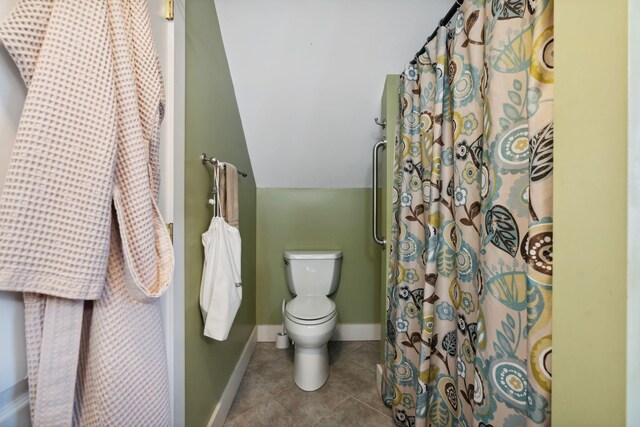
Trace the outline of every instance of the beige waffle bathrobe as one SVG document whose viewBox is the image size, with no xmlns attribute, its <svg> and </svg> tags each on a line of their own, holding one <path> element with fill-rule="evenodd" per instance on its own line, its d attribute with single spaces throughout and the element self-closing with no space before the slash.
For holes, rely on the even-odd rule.
<svg viewBox="0 0 640 427">
<path fill-rule="evenodd" d="M 170 424 L 168 377 L 159 297 L 169 286 L 173 270 L 173 255 L 170 240 L 156 203 L 159 185 L 159 128 L 163 113 L 163 92 L 159 63 L 151 35 L 147 2 L 143 0 L 19 0 L 13 13 L 0 26 L 0 38 L 22 74 L 28 93 L 0 202 L 0 290 L 24 292 L 29 381 L 32 420 L 36 426 L 96 425 L 123 426 L 161 426 Z"/>
</svg>

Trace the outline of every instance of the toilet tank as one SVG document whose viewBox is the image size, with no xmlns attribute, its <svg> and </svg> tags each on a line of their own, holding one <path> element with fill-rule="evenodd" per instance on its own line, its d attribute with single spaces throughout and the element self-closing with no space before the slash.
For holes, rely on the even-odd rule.
<svg viewBox="0 0 640 427">
<path fill-rule="evenodd" d="M 342 258 L 342 251 L 284 251 L 284 259 L 287 284 L 290 291 L 296 295 L 329 295 L 335 292 L 340 281 Z"/>
</svg>

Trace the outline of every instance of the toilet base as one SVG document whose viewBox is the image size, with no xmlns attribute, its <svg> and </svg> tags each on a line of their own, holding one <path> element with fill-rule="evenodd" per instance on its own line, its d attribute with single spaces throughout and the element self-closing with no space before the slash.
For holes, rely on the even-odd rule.
<svg viewBox="0 0 640 427">
<path fill-rule="evenodd" d="M 305 391 L 314 391 L 320 388 L 327 381 L 329 373 L 329 364 L 328 347 L 326 343 L 324 346 L 313 348 L 305 348 L 295 344 L 294 365 L 294 380 L 297 386 Z"/>
</svg>

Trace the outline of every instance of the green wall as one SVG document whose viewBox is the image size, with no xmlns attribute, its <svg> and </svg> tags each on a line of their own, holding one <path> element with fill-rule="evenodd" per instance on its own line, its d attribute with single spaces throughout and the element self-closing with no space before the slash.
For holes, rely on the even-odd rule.
<svg viewBox="0 0 640 427">
<path fill-rule="evenodd" d="M 187 0 L 186 5 L 186 128 L 185 193 L 185 346 L 185 396 L 186 425 L 197 427 L 206 425 L 223 391 L 239 357 L 256 323 L 255 319 L 256 189 L 228 65 L 221 36 L 213 0 Z M 249 177 L 239 177 L 240 228 L 242 240 L 242 261 L 243 301 L 228 340 L 223 343 L 203 337 L 203 325 L 198 302 L 203 259 L 201 236 L 208 226 L 213 211 L 207 202 L 210 195 L 210 178 L 199 159 L 201 152 L 235 164 L 239 170 L 247 172 Z"/>
<path fill-rule="evenodd" d="M 625 426 L 626 326 L 627 144 L 627 0 L 564 0 L 555 2 L 555 38 L 556 82 L 555 87 L 554 206 L 553 406 L 552 418 L 554 427 L 593 426 Z"/>
<path fill-rule="evenodd" d="M 283 258 L 283 250 L 318 250 L 341 249 L 344 255 L 340 285 L 333 297 L 337 305 L 339 323 L 378 323 L 380 319 L 380 250 L 373 242 L 371 235 L 371 198 L 370 189 L 288 189 L 258 188 L 257 247 L 257 319 L 259 324 L 278 324 L 282 322 L 281 305 L 283 298 L 291 299 L 286 282 Z"/>
</svg>

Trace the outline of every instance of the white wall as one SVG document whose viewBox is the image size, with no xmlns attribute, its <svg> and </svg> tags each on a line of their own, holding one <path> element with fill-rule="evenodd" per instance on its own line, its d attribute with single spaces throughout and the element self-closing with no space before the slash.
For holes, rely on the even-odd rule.
<svg viewBox="0 0 640 427">
<path fill-rule="evenodd" d="M 381 131 L 372 120 L 379 115 L 381 96 L 386 75 L 400 73 L 453 4 L 452 0 L 216 0 L 216 6 L 257 186 L 283 188 L 363 188 L 371 186 L 371 148 Z"/>
<path fill-rule="evenodd" d="M 5 397 L 15 393 L 14 387 L 26 378 L 26 368 L 24 326 L 24 315 L 21 294 L 0 291 L 0 425 L 18 422 L 15 413 L 7 408 L 15 402 Z M 18 72 L 6 51 L 0 45 L 0 189 L 3 185 L 20 115 L 26 94 L 26 90 Z M 4 20 L 17 0 L 2 0 L 0 4 L 0 20 Z"/>
</svg>

